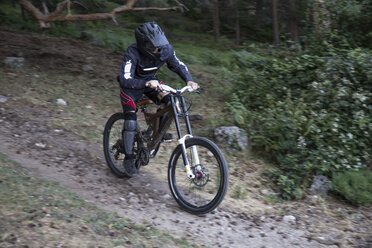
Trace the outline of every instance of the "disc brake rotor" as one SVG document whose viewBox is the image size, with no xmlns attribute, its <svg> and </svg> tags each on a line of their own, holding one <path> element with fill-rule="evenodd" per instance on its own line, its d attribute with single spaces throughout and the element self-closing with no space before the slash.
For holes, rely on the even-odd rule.
<svg viewBox="0 0 372 248">
<path fill-rule="evenodd" d="M 193 172 L 195 176 L 192 180 L 194 184 L 200 187 L 204 187 L 207 183 L 209 179 L 209 174 L 208 170 L 205 166 L 201 165 L 197 165 L 197 166 L 192 167 Z"/>
</svg>

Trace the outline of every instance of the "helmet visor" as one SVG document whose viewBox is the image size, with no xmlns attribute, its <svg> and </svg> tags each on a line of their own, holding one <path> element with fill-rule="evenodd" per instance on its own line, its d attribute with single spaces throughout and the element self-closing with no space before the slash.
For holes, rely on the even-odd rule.
<svg viewBox="0 0 372 248">
<path fill-rule="evenodd" d="M 161 47 L 165 45 L 169 44 L 169 43 L 165 35 L 164 34 L 164 33 L 160 34 L 159 34 L 153 37 L 148 37 L 149 41 L 151 42 L 154 47 Z"/>
</svg>

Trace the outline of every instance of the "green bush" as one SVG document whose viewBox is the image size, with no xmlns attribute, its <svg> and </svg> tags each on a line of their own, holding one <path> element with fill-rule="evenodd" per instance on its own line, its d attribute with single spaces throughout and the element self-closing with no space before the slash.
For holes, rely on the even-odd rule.
<svg viewBox="0 0 372 248">
<path fill-rule="evenodd" d="M 274 162 L 278 164 L 278 172 L 272 178 L 282 191 L 282 196 L 286 198 L 295 197 L 298 190 L 309 182 L 313 174 L 322 174 L 330 177 L 335 172 L 364 168 L 368 162 L 372 160 L 372 89 L 372 51 L 362 49 L 346 50 L 337 49 L 329 46 L 326 52 L 319 55 L 312 55 L 311 51 L 297 52 L 270 52 L 270 54 L 254 54 L 244 51 L 235 54 L 235 63 L 231 65 L 233 87 L 226 108 L 232 114 L 235 124 L 246 129 L 249 135 L 253 149 L 262 152 Z"/>
<path fill-rule="evenodd" d="M 334 191 L 341 195 L 346 199 L 352 203 L 356 205 L 372 204 L 372 172 L 367 170 L 362 170 L 358 171 L 349 171 L 342 173 L 337 173 L 333 178 L 332 182 Z"/>
</svg>

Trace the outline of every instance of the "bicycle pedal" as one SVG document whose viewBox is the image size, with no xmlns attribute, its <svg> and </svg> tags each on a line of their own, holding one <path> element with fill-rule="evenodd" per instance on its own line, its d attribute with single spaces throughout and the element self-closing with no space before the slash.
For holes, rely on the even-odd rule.
<svg viewBox="0 0 372 248">
<path fill-rule="evenodd" d="M 163 136 L 162 141 L 163 142 L 171 142 L 177 137 L 173 134 L 171 133 L 167 133 Z"/>
</svg>

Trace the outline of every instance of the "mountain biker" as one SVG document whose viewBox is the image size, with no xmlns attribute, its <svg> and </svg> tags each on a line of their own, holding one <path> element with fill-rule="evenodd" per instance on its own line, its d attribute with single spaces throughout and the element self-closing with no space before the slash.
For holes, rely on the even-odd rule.
<svg viewBox="0 0 372 248">
<path fill-rule="evenodd" d="M 132 174 L 136 173 L 135 160 L 135 156 L 133 152 L 134 141 L 136 129 L 136 103 L 144 94 L 148 97 L 161 108 L 169 101 L 169 97 L 164 93 L 160 92 L 160 84 L 163 83 L 156 78 L 156 73 L 159 68 L 166 63 L 169 69 L 176 73 L 190 86 L 194 89 L 198 89 L 198 84 L 194 82 L 185 64 L 178 59 L 173 48 L 169 43 L 162 29 L 154 22 L 148 22 L 138 26 L 135 31 L 136 43 L 128 47 L 123 57 L 118 80 L 120 84 L 121 92 L 120 97 L 124 115 L 124 122 L 123 141 L 125 158 L 123 162 L 124 169 L 128 174 Z"/>
</svg>

